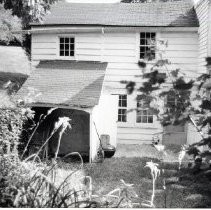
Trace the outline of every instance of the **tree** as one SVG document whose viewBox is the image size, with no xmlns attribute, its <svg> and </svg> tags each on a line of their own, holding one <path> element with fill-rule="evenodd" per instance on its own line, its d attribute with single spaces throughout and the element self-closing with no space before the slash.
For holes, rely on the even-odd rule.
<svg viewBox="0 0 211 210">
<path fill-rule="evenodd" d="M 50 8 L 51 5 L 58 1 L 59 0 L 0 0 L 0 4 L 1 2 L 3 4 L 5 9 L 9 9 L 12 10 L 12 15 L 14 15 L 22 19 L 23 28 L 26 29 L 28 29 L 30 25 L 31 22 L 38 22 L 42 21 L 44 17 Z"/>
<path fill-rule="evenodd" d="M 11 10 L 5 10 L 2 4 L 0 4 L 0 43 L 4 44 L 8 44 L 15 41 L 21 43 L 22 41 L 22 36 L 19 34 L 13 34 L 12 31 L 17 30 L 21 30 L 22 26 L 21 24 L 21 20 L 16 16 L 13 16 Z"/>
<path fill-rule="evenodd" d="M 188 153 L 194 156 L 195 160 L 205 158 L 211 156 L 211 100 L 209 92 L 211 88 L 211 75 L 208 73 L 202 75 L 194 80 L 185 75 L 178 69 L 173 69 L 170 61 L 162 58 L 163 48 L 158 46 L 164 45 L 164 42 L 158 40 L 157 47 L 159 58 L 150 68 L 146 60 L 139 61 L 139 65 L 143 73 L 141 77 L 144 81 L 142 87 L 136 87 L 136 83 L 125 81 L 128 93 L 131 94 L 136 89 L 141 95 L 141 99 L 148 103 L 142 105 L 152 109 L 163 126 L 184 124 L 190 122 L 194 125 L 201 136 L 202 140 L 194 144 L 190 145 L 187 149 Z M 174 98 L 174 103 L 164 103 L 165 99 L 169 97 Z M 206 58 L 207 66 L 211 66 L 211 58 Z M 203 145 L 204 150 L 198 149 Z M 204 132 L 204 130 L 208 130 L 208 132 Z"/>
<path fill-rule="evenodd" d="M 5 11 L 9 11 L 10 16 L 14 16 L 8 19 L 12 21 L 12 23 L 6 25 L 10 25 L 13 27 L 2 27 L 3 35 L 7 32 L 12 35 L 11 31 L 14 31 L 23 29 L 27 30 L 30 29 L 30 23 L 33 22 L 40 22 L 42 21 L 49 10 L 51 5 L 59 0 L 0 0 L 0 4 L 2 4 L 3 5 L 2 10 L 4 6 Z M 27 34 L 21 39 L 23 48 L 24 48 L 26 52 L 30 57 L 31 36 Z M 13 35 L 13 38 L 16 37 L 20 38 L 21 36 L 22 35 Z M 13 41 L 11 39 L 7 39 L 7 44 L 11 41 Z M 17 22 L 18 17 L 20 21 L 18 22 L 17 27 L 15 27 Z M 4 42 L 4 39 L 0 35 L 0 40 L 2 39 Z M 15 20 L 13 25 L 12 26 L 13 21 L 13 19 Z M 21 22 L 22 26 L 20 28 L 20 24 Z M 1 12 L 0 17 L 1 19 L 1 14 L 4 14 L 2 13 Z M 20 39 L 16 40 L 20 41 Z M 0 23 L 1 25 L 1 20 Z"/>
</svg>

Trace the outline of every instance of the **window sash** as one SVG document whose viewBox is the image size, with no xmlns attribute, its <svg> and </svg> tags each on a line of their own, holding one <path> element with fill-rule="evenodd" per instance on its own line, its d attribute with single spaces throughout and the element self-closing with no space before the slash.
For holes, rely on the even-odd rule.
<svg viewBox="0 0 211 210">
<path fill-rule="evenodd" d="M 63 57 L 74 57 L 75 55 L 75 38 L 73 37 L 60 37 L 59 42 L 59 55 Z"/>
<path fill-rule="evenodd" d="M 140 99 L 140 96 L 138 96 L 137 99 L 137 104 L 136 119 L 136 123 L 146 123 L 150 124 L 153 123 L 153 113 L 151 109 L 150 108 L 146 108 L 146 103 L 142 103 L 140 102 L 144 99 Z"/>
<path fill-rule="evenodd" d="M 119 95 L 119 107 L 127 107 L 127 95 Z"/>
<path fill-rule="evenodd" d="M 138 111 L 137 109 L 136 122 L 139 123 L 153 123 L 153 114 L 149 113 L 152 112 L 148 109 L 139 109 Z"/>
<path fill-rule="evenodd" d="M 127 109 L 118 109 L 118 122 L 127 122 Z"/>
<path fill-rule="evenodd" d="M 168 95 L 166 98 L 166 105 L 167 107 L 166 108 L 168 112 L 174 112 L 178 103 L 177 98 L 173 95 Z"/>
<path fill-rule="evenodd" d="M 119 105 L 118 110 L 118 122 L 127 122 L 127 95 L 119 95 L 119 101 L 118 105 L 119 103 L 118 107 Z"/>
<path fill-rule="evenodd" d="M 152 32 L 141 32 L 140 35 L 140 59 L 144 59 L 149 58 L 147 59 L 151 60 L 155 59 L 155 54 L 156 56 L 155 52 L 156 40 L 156 33 Z"/>
</svg>

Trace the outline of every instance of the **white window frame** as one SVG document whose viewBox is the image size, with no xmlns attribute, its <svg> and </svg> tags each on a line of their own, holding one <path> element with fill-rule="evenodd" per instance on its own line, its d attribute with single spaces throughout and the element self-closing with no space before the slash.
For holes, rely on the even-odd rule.
<svg viewBox="0 0 211 210">
<path fill-rule="evenodd" d="M 119 94 L 118 101 L 118 117 L 117 122 L 120 123 L 127 123 L 128 121 L 127 111 L 128 103 L 128 98 L 127 94 Z M 121 110 L 125 110 L 126 114 L 125 112 L 126 117 L 126 121 L 120 121 L 119 118 L 119 114 L 120 116 L 119 111 Z M 126 106 L 123 106 L 123 104 L 121 104 L 121 101 L 124 101 L 119 98 L 122 96 L 126 96 Z M 124 114 L 120 115 L 123 116 L 123 115 Z"/>
<path fill-rule="evenodd" d="M 170 103 L 173 104 L 174 104 L 175 108 L 177 106 L 178 102 L 177 98 L 174 96 L 173 97 L 169 95 L 167 95 L 165 100 L 167 101 L 165 101 L 166 105 Z M 168 108 L 166 107 L 169 112 L 171 112 L 170 108 Z M 169 97 L 172 97 L 170 101 L 169 98 Z"/>
<path fill-rule="evenodd" d="M 138 107 L 138 99 L 136 102 L 136 107 L 137 109 L 135 113 L 135 124 L 141 127 L 143 126 L 146 127 L 144 126 L 148 127 L 151 127 L 155 125 L 155 119 L 154 115 L 152 115 L 148 114 L 149 108 L 142 108 Z M 147 117 L 147 118 L 147 122 L 138 122 L 137 123 L 138 111 L 139 110 L 147 111 L 147 114 L 145 115 L 140 115 L 143 116 Z M 149 121 L 148 117 L 152 116 L 150 117 L 152 117 L 152 123 L 149 123 L 148 120 Z M 140 95 L 137 95 L 137 99 L 138 97 Z"/>
<path fill-rule="evenodd" d="M 151 61 L 152 61 L 156 59 L 156 47 L 157 33 L 155 32 L 146 31 L 144 32 L 140 32 L 139 35 L 139 59 L 141 60 L 145 60 L 145 58 L 142 58 L 140 57 L 141 53 L 141 46 L 146 48 L 147 47 L 153 47 L 155 48 L 154 52 L 155 56 L 154 59 L 148 60 Z M 145 34 L 145 38 L 143 38 L 143 40 L 147 40 L 147 39 L 146 35 L 149 34 L 150 34 L 150 35 L 149 39 L 152 40 L 152 34 L 156 35 L 155 36 L 155 42 L 154 44 L 150 44 L 146 43 L 147 44 L 141 44 L 141 34 Z"/>
<path fill-rule="evenodd" d="M 58 59 L 63 60 L 76 60 L 76 36 L 72 34 L 70 34 L 66 35 L 68 34 L 62 35 L 63 34 L 59 35 L 57 41 L 58 39 L 57 48 L 57 55 Z M 74 56 L 60 56 L 60 38 L 74 38 Z"/>
</svg>

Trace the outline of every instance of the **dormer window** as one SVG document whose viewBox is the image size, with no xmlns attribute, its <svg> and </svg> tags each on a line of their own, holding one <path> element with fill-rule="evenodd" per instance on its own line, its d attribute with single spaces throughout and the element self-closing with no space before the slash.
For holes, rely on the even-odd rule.
<svg viewBox="0 0 211 210">
<path fill-rule="evenodd" d="M 156 54 L 155 50 L 156 44 L 156 33 L 148 32 L 141 32 L 140 35 L 140 59 L 146 59 L 150 61 L 150 60 L 154 60 L 155 58 L 155 54 Z"/>
<path fill-rule="evenodd" d="M 60 37 L 59 42 L 60 40 L 60 52 L 59 50 L 60 56 L 65 57 L 74 57 L 75 55 L 75 38 L 73 37 Z"/>
</svg>

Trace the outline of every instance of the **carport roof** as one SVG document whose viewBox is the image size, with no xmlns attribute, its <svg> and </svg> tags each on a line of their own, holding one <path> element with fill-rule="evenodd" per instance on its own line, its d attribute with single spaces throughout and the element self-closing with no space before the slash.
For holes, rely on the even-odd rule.
<svg viewBox="0 0 211 210">
<path fill-rule="evenodd" d="M 46 61 L 41 61 L 31 75 L 24 84 L 18 93 L 16 98 L 24 98 L 28 95 L 30 90 L 35 91 L 39 95 L 33 99 L 32 105 L 46 104 L 51 105 L 58 105 L 70 107 L 75 107 L 86 108 L 93 107 L 98 104 L 101 93 L 104 77 L 105 71 L 107 67 L 107 63 L 96 62 L 80 61 L 64 61 L 58 60 L 54 61 L 44 60 Z"/>
</svg>

